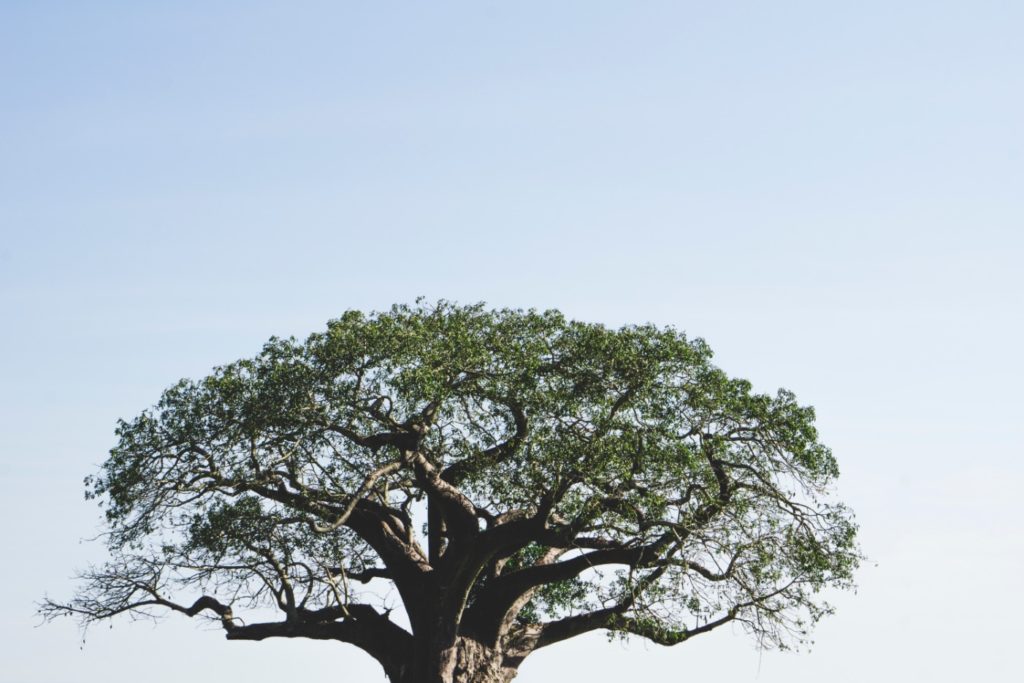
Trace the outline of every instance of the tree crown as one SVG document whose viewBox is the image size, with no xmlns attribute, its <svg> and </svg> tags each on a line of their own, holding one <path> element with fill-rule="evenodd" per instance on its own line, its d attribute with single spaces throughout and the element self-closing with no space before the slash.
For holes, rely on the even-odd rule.
<svg viewBox="0 0 1024 683">
<path fill-rule="evenodd" d="M 730 621 L 740 623 L 766 645 L 784 646 L 804 639 L 808 625 L 829 611 L 821 589 L 849 586 L 859 558 L 851 512 L 830 495 L 839 468 L 814 427 L 814 411 L 785 390 L 768 396 L 713 366 L 708 346 L 673 329 L 642 325 L 616 329 L 568 320 L 556 311 L 489 310 L 482 305 L 420 304 L 370 315 L 350 310 L 304 341 L 272 338 L 256 357 L 223 365 L 201 380 L 183 380 L 166 390 L 156 406 L 117 426 L 118 441 L 98 474 L 87 479 L 87 495 L 104 503 L 112 562 L 86 572 L 81 593 L 69 604 L 44 604 L 46 614 L 76 613 L 88 620 L 163 609 L 217 614 L 231 638 L 285 635 L 334 638 L 356 643 L 390 666 L 373 642 L 443 629 L 522 654 L 589 630 L 604 629 L 671 645 Z M 397 589 L 409 629 L 391 622 L 372 589 L 383 582 Z M 284 622 L 240 624 L 234 609 L 268 607 L 283 611 Z M 180 594 L 201 596 L 190 604 L 175 601 Z"/>
</svg>

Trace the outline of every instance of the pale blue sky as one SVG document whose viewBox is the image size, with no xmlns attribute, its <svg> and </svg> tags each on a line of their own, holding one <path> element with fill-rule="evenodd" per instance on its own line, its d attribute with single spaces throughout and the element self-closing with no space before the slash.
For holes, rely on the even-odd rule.
<svg viewBox="0 0 1024 683">
<path fill-rule="evenodd" d="M 379 680 L 375 663 L 353 650 L 321 643 L 231 643 L 185 619 L 95 629 L 81 652 L 71 623 L 34 629 L 33 601 L 71 592 L 71 570 L 103 556 L 101 546 L 78 543 L 97 530 L 98 512 L 81 497 L 81 479 L 105 458 L 116 418 L 135 415 L 173 381 L 256 351 L 271 334 L 304 336 L 348 308 L 378 309 L 422 295 L 505 306 L 560 308 L 572 317 L 615 324 L 651 321 L 707 338 L 723 368 L 768 391 L 784 385 L 818 408 L 820 428 L 844 470 L 838 493 L 858 511 L 867 563 L 858 595 L 843 595 L 809 655 L 758 653 L 743 635 L 720 631 L 674 649 L 605 643 L 598 635 L 529 659 L 518 680 L 536 683 L 564 674 L 596 681 L 701 679 L 738 681 L 1013 680 L 1023 601 L 1024 517 L 1015 501 L 1024 482 L 1022 409 L 1024 256 L 1024 6 L 1018 2 L 785 2 L 84 3 L 4 0 L 0 8 L 0 514 L 6 561 L 0 569 L 0 682 L 45 683 L 150 680 L 281 680 L 301 656 L 305 681 Z"/>
</svg>

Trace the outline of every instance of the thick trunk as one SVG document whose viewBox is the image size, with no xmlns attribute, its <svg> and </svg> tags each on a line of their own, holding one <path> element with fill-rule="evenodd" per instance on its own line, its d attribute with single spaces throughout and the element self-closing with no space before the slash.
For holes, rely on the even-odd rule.
<svg viewBox="0 0 1024 683">
<path fill-rule="evenodd" d="M 486 646 L 475 640 L 459 637 L 453 646 L 441 650 L 428 657 L 422 662 L 412 661 L 392 678 L 393 683 L 507 683 L 516 677 L 517 669 L 508 665 L 503 652 Z"/>
</svg>

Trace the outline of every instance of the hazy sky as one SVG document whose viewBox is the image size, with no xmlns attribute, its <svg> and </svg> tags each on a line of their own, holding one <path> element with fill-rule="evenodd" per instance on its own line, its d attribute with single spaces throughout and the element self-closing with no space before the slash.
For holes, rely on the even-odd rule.
<svg viewBox="0 0 1024 683">
<path fill-rule="evenodd" d="M 300 642 L 226 643 L 221 633 L 183 618 L 94 628 L 83 650 L 72 622 L 35 628 L 34 601 L 71 594 L 71 571 L 102 558 L 96 507 L 82 500 L 82 478 L 104 460 L 117 418 L 136 415 L 179 377 L 201 377 L 214 365 L 254 354 L 269 335 L 306 335 L 348 308 L 379 309 L 420 296 L 516 307 L 554 307 L 588 322 L 673 324 L 709 342 L 720 366 L 770 392 L 783 385 L 818 408 L 820 428 L 843 468 L 838 494 L 857 511 L 867 555 L 858 593 L 837 597 L 838 613 L 820 626 L 810 654 L 760 653 L 743 633 L 722 630 L 674 648 L 608 643 L 600 634 L 550 649 L 526 661 L 519 682 L 679 680 L 784 682 L 1012 680 L 1018 666 L 1024 561 L 1022 373 L 1024 275 L 1024 3 L 1012 1 L 760 2 L 66 2 L 0 1 L 0 548 L 0 681 L 14 683 L 178 682 L 182 680 L 308 681 L 381 680 L 375 662 L 345 645 Z"/>
</svg>

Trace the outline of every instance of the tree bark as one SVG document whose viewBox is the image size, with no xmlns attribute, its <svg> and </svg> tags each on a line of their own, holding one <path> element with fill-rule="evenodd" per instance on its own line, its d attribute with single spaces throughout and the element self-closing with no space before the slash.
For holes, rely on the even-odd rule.
<svg viewBox="0 0 1024 683">
<path fill-rule="evenodd" d="M 459 636 L 451 646 L 431 651 L 421 657 L 413 656 L 407 666 L 401 668 L 392 678 L 392 683 L 507 683 L 515 677 L 520 660 L 509 658 L 499 649 L 489 647 L 475 640 Z"/>
</svg>

